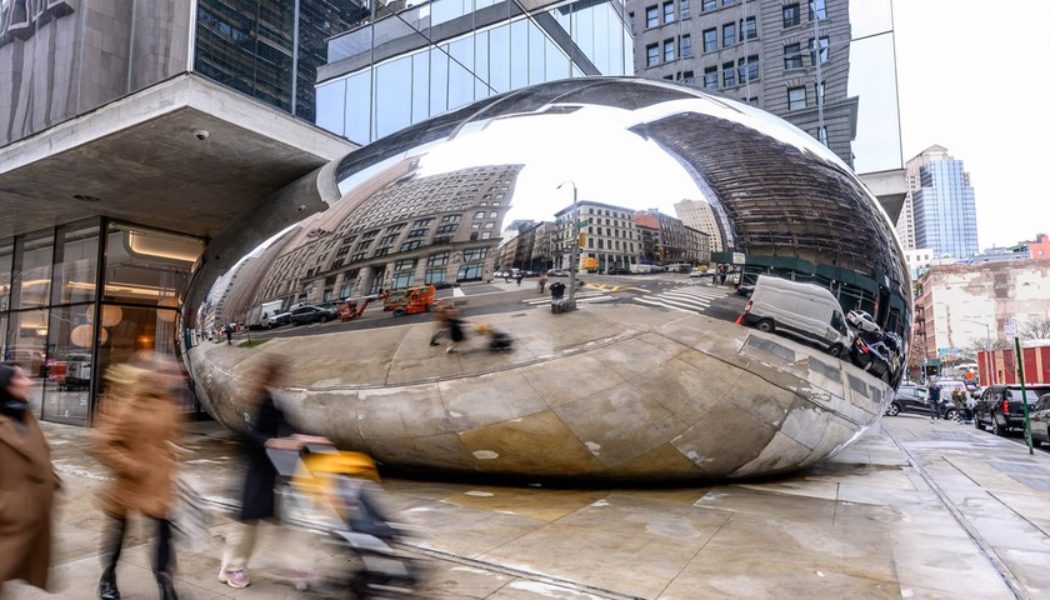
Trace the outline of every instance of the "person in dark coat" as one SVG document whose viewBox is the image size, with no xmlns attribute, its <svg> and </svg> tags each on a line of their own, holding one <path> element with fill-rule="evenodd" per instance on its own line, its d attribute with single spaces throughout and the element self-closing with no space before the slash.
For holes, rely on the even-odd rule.
<svg viewBox="0 0 1050 600">
<path fill-rule="evenodd" d="M 243 435 L 243 464 L 245 476 L 241 498 L 240 525 L 227 537 L 219 575 L 219 580 L 238 590 L 251 584 L 247 574 L 247 566 L 255 547 L 259 521 L 275 517 L 275 487 L 277 480 L 277 471 L 267 454 L 267 449 L 299 450 L 308 442 L 329 443 L 327 439 L 304 436 L 290 437 L 296 434 L 275 400 L 273 390 L 281 385 L 284 377 L 284 366 L 273 356 L 262 366 L 257 390 L 252 394 L 252 400 L 256 403 L 254 415 Z M 289 560 L 293 560 L 293 548 L 284 547 Z"/>
<path fill-rule="evenodd" d="M 60 481 L 53 470 L 50 459 L 50 449 L 27 401 L 31 381 L 22 369 L 10 364 L 0 363 L 0 592 L 5 581 L 20 579 L 35 587 L 47 589 L 51 542 L 51 511 L 54 492 L 60 487 Z"/>
</svg>

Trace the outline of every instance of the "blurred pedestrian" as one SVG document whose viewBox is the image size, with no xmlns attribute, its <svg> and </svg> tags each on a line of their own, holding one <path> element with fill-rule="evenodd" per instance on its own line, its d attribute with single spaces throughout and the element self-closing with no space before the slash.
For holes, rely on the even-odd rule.
<svg viewBox="0 0 1050 600">
<path fill-rule="evenodd" d="M 438 303 L 434 314 L 435 330 L 429 342 L 430 346 L 435 346 L 439 345 L 439 340 L 448 335 L 448 324 L 447 319 L 449 315 L 448 311 L 451 305 L 448 301 L 443 301 Z"/>
<path fill-rule="evenodd" d="M 243 433 L 244 450 L 242 456 L 244 475 L 239 524 L 227 537 L 218 579 L 236 590 L 250 585 L 247 567 L 255 548 L 259 521 L 276 517 L 275 489 L 278 472 L 267 454 L 267 448 L 283 450 L 300 450 L 308 441 L 331 444 L 324 438 L 291 438 L 295 433 L 275 399 L 275 390 L 282 385 L 285 377 L 285 368 L 279 358 L 272 356 L 266 359 L 260 367 L 256 377 L 256 386 L 249 394 L 250 402 L 254 403 L 252 417 Z M 311 571 L 301 566 L 305 549 L 301 544 L 282 543 L 279 547 L 283 550 L 278 560 L 285 562 L 282 566 L 294 571 L 300 580 L 308 577 Z"/>
<path fill-rule="evenodd" d="M 542 296 L 545 292 L 545 288 L 548 280 L 546 273 L 541 273 L 538 280 L 539 292 Z"/>
<path fill-rule="evenodd" d="M 523 273 L 519 271 L 519 272 L 516 277 L 516 282 L 518 287 L 519 286 L 520 287 L 523 277 Z"/>
<path fill-rule="evenodd" d="M 224 329 L 225 337 L 226 335 L 227 345 L 232 345 L 232 338 L 234 331 L 232 324 L 227 324 Z"/>
<path fill-rule="evenodd" d="M 4 581 L 20 579 L 35 587 L 47 589 L 51 542 L 51 511 L 54 492 L 60 487 L 60 482 L 51 465 L 50 449 L 28 403 L 31 380 L 21 368 L 12 364 L 0 363 L 0 597 Z"/>
<path fill-rule="evenodd" d="M 449 342 L 446 348 L 446 353 L 452 353 L 456 351 L 456 346 L 465 339 L 465 333 L 463 327 L 463 322 L 458 311 L 454 305 L 449 305 L 446 310 L 446 315 L 445 320 Z"/>
<path fill-rule="evenodd" d="M 116 600 L 120 598 L 116 574 L 130 513 L 138 512 L 152 520 L 155 529 L 152 568 L 162 600 L 177 599 L 172 573 L 174 562 L 171 516 L 176 499 L 176 443 L 184 432 L 174 392 L 181 383 L 181 374 L 173 359 L 152 353 L 138 356 L 133 365 L 116 365 L 106 373 L 110 385 L 106 400 L 96 417 L 97 426 L 91 437 L 92 453 L 113 472 L 114 482 L 101 493 L 102 510 L 109 519 L 103 537 L 103 571 L 97 588 L 101 600 Z"/>
</svg>

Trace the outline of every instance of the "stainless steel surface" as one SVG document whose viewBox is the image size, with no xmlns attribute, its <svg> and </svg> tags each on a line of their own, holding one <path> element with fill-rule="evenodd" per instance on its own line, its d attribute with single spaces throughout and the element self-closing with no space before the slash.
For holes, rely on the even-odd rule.
<svg viewBox="0 0 1050 600">
<path fill-rule="evenodd" d="M 277 198 L 212 243 L 189 291 L 183 315 L 185 358 L 209 412 L 232 427 L 244 423 L 254 370 L 268 354 L 282 357 L 290 369 L 282 402 L 301 427 L 400 466 L 527 475 L 632 478 L 704 478 L 748 476 L 797 469 L 837 452 L 878 419 L 901 377 L 911 321 L 910 284 L 901 250 L 885 214 L 846 166 L 819 142 L 768 113 L 733 100 L 660 82 L 620 78 L 595 78 L 543 84 L 489 99 L 401 131 L 345 157 Z M 460 308 L 468 338 L 448 354 L 428 315 L 393 316 L 379 308 L 376 293 L 444 281 L 436 295 Z M 578 310 L 552 315 L 533 278 L 518 283 L 501 271 L 568 269 L 573 245 L 581 241 Z M 291 311 L 294 324 L 237 334 L 230 345 L 215 331 L 229 322 L 253 325 L 274 312 Z M 507 333 L 514 344 L 508 351 L 490 351 L 488 331 Z M 573 189 L 578 192 L 578 222 L 572 223 Z"/>
</svg>

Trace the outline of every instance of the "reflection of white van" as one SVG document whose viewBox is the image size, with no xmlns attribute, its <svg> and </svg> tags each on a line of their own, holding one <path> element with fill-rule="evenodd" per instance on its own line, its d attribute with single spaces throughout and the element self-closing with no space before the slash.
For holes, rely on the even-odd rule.
<svg viewBox="0 0 1050 600">
<path fill-rule="evenodd" d="M 752 296 L 744 311 L 743 323 L 768 332 L 777 332 L 818 344 L 834 356 L 844 356 L 851 343 L 850 334 L 838 301 L 828 289 L 817 284 L 797 282 L 761 274 L 757 280 Z"/>
</svg>

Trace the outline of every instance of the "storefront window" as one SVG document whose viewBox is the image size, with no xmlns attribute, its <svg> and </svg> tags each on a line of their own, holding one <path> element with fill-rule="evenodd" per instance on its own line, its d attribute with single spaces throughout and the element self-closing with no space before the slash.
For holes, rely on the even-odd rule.
<svg viewBox="0 0 1050 600">
<path fill-rule="evenodd" d="M 43 383 L 44 390 L 43 407 L 41 418 L 52 421 L 83 425 L 87 424 L 90 411 L 90 389 L 93 363 L 92 358 L 94 304 L 52 309 L 47 334 L 47 376 Z M 99 339 L 100 344 L 108 343 L 107 334 L 104 327 Z"/>
<path fill-rule="evenodd" d="M 177 308 L 177 294 L 186 287 L 192 266 L 204 248 L 201 241 L 194 238 L 123 225 L 111 225 L 108 235 L 106 277 L 104 293 L 104 300 L 110 302 L 151 305 Z"/>
<path fill-rule="evenodd" d="M 60 234 L 59 241 L 61 252 L 56 270 L 55 283 L 58 290 L 58 303 L 64 304 L 92 302 L 95 296 L 99 235 L 99 224 L 95 223 L 78 227 L 72 226 L 63 230 Z"/>
<path fill-rule="evenodd" d="M 14 245 L 12 241 L 0 242 L 0 313 L 5 312 L 9 309 L 9 302 L 10 298 L 13 252 Z M 0 344 L 1 349 L 3 344 Z"/>
<path fill-rule="evenodd" d="M 23 368 L 34 382 L 30 402 L 37 415 L 42 404 L 43 384 L 47 377 L 46 350 L 48 331 L 48 315 L 46 310 L 27 310 L 9 315 L 7 341 L 4 351 L 4 361 L 14 362 Z"/>
<path fill-rule="evenodd" d="M 19 258 L 17 254 L 12 277 L 12 308 L 30 308 L 49 304 L 53 250 L 53 231 L 44 233 L 25 238 Z"/>
</svg>

